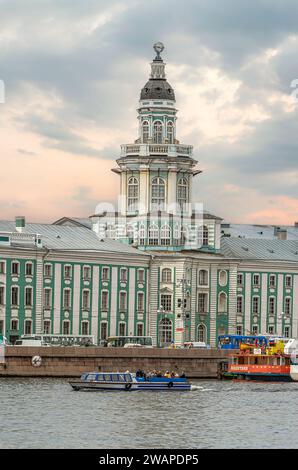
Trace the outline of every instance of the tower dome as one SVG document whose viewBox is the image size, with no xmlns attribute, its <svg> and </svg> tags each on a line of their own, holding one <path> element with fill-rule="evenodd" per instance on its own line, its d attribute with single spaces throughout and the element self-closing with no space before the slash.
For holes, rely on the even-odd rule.
<svg viewBox="0 0 298 470">
<path fill-rule="evenodd" d="M 160 55 L 164 48 L 163 43 L 157 42 L 159 43 L 154 44 L 154 49 L 157 55 L 151 64 L 151 74 L 149 79 L 141 91 L 140 100 L 152 99 L 169 100 L 175 101 L 175 95 L 173 89 L 166 79 L 165 72 L 165 64 L 162 59 Z"/>
</svg>

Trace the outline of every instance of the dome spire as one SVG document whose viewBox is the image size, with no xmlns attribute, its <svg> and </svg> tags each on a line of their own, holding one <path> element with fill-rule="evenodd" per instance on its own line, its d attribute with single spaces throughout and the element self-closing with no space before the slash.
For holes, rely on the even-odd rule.
<svg viewBox="0 0 298 470">
<path fill-rule="evenodd" d="M 160 42 L 156 42 L 153 47 L 157 55 L 151 64 L 151 72 L 150 79 L 165 79 L 166 75 L 165 74 L 165 64 L 162 59 L 160 55 L 161 53 L 164 49 L 164 45 Z"/>
<path fill-rule="evenodd" d="M 164 49 L 164 47 L 163 43 L 159 42 L 156 42 L 153 46 L 153 48 L 157 54 L 154 60 L 155 61 L 162 61 L 162 58 L 160 56 Z"/>
</svg>

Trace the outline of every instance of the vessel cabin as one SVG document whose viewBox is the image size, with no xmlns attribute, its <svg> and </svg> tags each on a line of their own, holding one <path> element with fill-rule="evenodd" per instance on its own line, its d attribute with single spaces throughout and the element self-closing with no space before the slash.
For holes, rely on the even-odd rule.
<svg viewBox="0 0 298 470">
<path fill-rule="evenodd" d="M 267 366 L 265 365 L 272 366 L 285 366 L 283 365 L 289 366 L 291 362 L 291 358 L 287 356 L 278 356 L 262 355 L 247 354 L 241 355 L 233 356 L 231 360 L 231 364 L 238 365 L 254 365 Z"/>
<path fill-rule="evenodd" d="M 95 373 L 86 373 L 81 376 L 81 380 L 83 381 L 90 382 L 118 382 L 129 383 L 133 381 L 133 376 L 129 373 L 99 373 L 93 372 Z"/>
</svg>

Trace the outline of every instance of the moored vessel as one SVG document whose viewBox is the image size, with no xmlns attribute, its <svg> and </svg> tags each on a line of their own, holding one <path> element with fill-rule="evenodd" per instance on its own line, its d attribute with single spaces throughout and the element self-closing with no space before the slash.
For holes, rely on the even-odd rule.
<svg viewBox="0 0 298 470">
<path fill-rule="evenodd" d="M 291 372 L 291 356 L 284 353 L 284 342 L 272 340 L 267 347 L 263 346 L 253 348 L 251 344 L 248 345 L 242 344 L 239 352 L 231 355 L 228 363 L 221 373 L 221 378 L 254 380 L 271 381 L 291 381 L 293 380 Z"/>
</svg>

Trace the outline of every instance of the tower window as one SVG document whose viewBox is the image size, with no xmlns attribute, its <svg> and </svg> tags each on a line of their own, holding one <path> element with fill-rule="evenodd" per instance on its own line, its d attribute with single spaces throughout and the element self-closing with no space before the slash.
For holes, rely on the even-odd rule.
<svg viewBox="0 0 298 470">
<path fill-rule="evenodd" d="M 160 121 L 156 121 L 154 124 L 153 133 L 153 139 L 154 143 L 160 144 L 162 143 L 163 131 L 163 127 L 161 122 Z"/>
<path fill-rule="evenodd" d="M 157 225 L 153 224 L 149 227 L 148 233 L 149 245 L 158 245 L 159 243 L 159 230 Z"/>
<path fill-rule="evenodd" d="M 152 196 L 151 201 L 153 210 L 164 210 L 165 200 L 165 182 L 162 178 L 158 177 L 157 177 L 152 180 Z"/>
<path fill-rule="evenodd" d="M 172 144 L 173 144 L 174 136 L 174 127 L 172 122 L 168 122 L 167 127 L 167 138 L 169 143 Z"/>
<path fill-rule="evenodd" d="M 187 178 L 180 178 L 178 182 L 177 193 L 177 199 L 181 209 L 182 210 L 184 205 L 188 202 L 188 183 L 186 179 Z"/>
<path fill-rule="evenodd" d="M 160 236 L 161 240 L 161 245 L 170 245 L 171 241 L 171 230 L 169 226 L 167 225 L 163 225 L 161 228 L 161 232 Z"/>
<path fill-rule="evenodd" d="M 149 133 L 149 124 L 146 120 L 144 123 L 143 121 L 142 130 L 142 137 L 143 143 L 148 143 Z"/>
<path fill-rule="evenodd" d="M 134 177 L 130 177 L 128 181 L 127 201 L 128 207 L 128 211 L 133 212 L 137 210 L 138 201 L 139 193 L 139 188 L 138 179 Z"/>
</svg>

